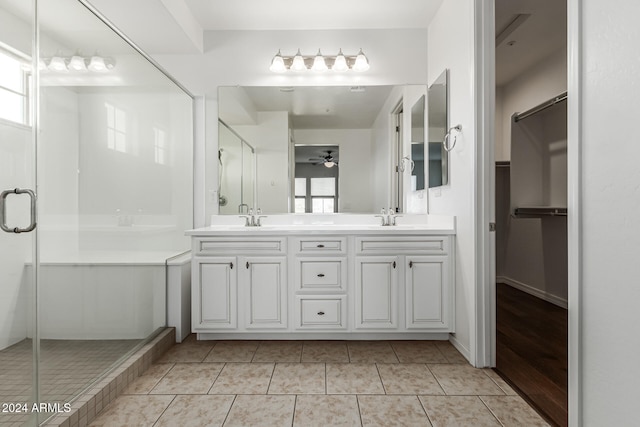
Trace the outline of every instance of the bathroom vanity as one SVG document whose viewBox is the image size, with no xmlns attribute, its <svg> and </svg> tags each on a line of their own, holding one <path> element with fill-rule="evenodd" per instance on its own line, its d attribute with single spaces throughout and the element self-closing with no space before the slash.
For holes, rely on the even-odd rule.
<svg viewBox="0 0 640 427">
<path fill-rule="evenodd" d="M 345 215 L 275 215 L 264 218 L 261 226 L 246 226 L 235 217 L 216 217 L 212 226 L 186 232 L 192 237 L 192 329 L 202 339 L 359 339 L 424 338 L 445 339 L 454 329 L 455 218 L 442 216 L 406 215 L 397 219 L 397 225 L 381 226 L 381 219 L 371 215 Z"/>
</svg>

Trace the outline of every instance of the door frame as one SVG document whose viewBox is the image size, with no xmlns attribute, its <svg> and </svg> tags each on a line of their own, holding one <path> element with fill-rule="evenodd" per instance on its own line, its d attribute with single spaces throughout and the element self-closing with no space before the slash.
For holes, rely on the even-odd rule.
<svg viewBox="0 0 640 427">
<path fill-rule="evenodd" d="M 476 223 L 477 229 L 476 254 L 478 284 L 475 302 L 476 343 L 475 354 L 476 366 L 495 366 L 495 334 L 496 330 L 495 305 L 495 238 L 489 230 L 488 223 L 493 221 L 492 208 L 495 197 L 494 142 L 495 122 L 495 0 L 475 0 L 476 100 L 476 132 L 479 149 L 477 159 L 478 170 L 476 193 L 478 198 Z M 568 412 L 569 426 L 574 427 L 582 425 L 583 390 L 580 375 L 582 362 L 581 347 L 581 332 L 582 326 L 580 285 L 582 273 L 582 219 L 581 204 L 582 196 L 581 173 L 581 138 L 582 106 L 581 89 L 583 80 L 581 35 L 582 31 L 581 0 L 567 0 L 567 28 L 568 67 L 567 78 L 569 98 L 568 103 L 568 222 Z"/>
</svg>

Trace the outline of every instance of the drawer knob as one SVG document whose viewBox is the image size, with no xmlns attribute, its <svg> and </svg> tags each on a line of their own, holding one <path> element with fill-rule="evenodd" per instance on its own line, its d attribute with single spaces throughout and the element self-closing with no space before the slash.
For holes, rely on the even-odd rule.
<svg viewBox="0 0 640 427">
<path fill-rule="evenodd" d="M 323 248 L 326 246 L 322 244 L 318 244 L 317 247 L 318 248 Z"/>
<path fill-rule="evenodd" d="M 319 278 L 325 277 L 325 274 L 321 273 L 317 274 L 317 277 L 321 277 Z"/>
<path fill-rule="evenodd" d="M 317 314 L 320 316 L 326 315 L 325 314 L 325 312 L 321 311 L 320 310 Z"/>
</svg>

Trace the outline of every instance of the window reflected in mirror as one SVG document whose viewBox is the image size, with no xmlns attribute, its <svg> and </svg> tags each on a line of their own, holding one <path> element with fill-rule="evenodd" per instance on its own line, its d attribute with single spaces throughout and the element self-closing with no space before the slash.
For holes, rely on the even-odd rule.
<svg viewBox="0 0 640 427">
<path fill-rule="evenodd" d="M 295 154 L 294 213 L 333 213 L 338 211 L 339 146 L 327 146 L 295 145 Z"/>
</svg>

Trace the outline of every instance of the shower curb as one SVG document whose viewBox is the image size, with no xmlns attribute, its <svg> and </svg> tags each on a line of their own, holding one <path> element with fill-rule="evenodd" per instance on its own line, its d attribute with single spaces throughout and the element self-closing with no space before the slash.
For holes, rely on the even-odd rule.
<svg viewBox="0 0 640 427">
<path fill-rule="evenodd" d="M 83 427 L 89 425 L 109 403 L 115 400 L 135 379 L 143 374 L 150 366 L 167 352 L 175 343 L 175 328 L 167 328 L 151 341 L 146 344 L 114 370 L 71 404 L 70 412 L 53 417 L 43 425 L 47 426 L 76 427 Z"/>
</svg>

